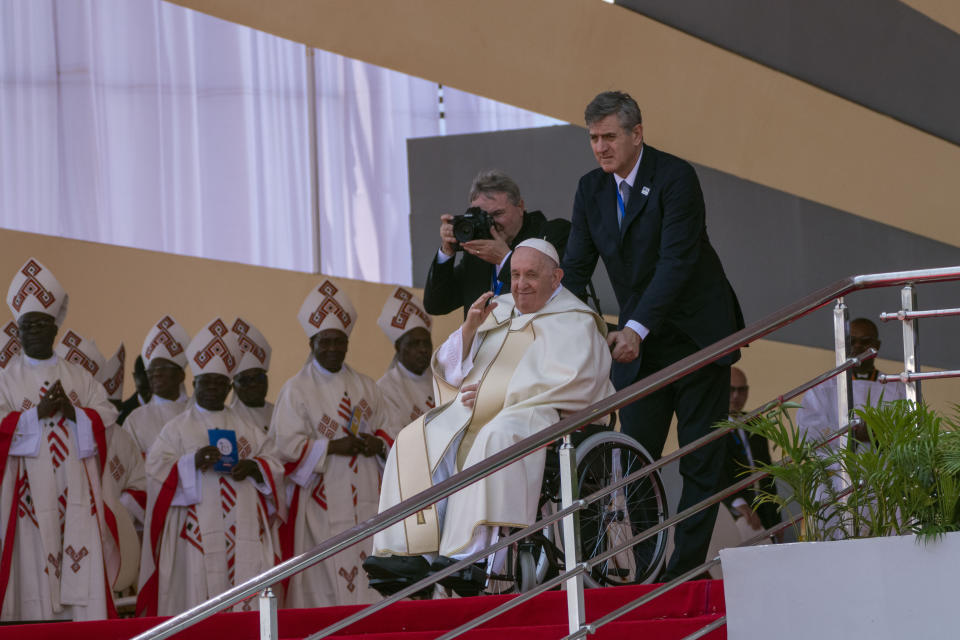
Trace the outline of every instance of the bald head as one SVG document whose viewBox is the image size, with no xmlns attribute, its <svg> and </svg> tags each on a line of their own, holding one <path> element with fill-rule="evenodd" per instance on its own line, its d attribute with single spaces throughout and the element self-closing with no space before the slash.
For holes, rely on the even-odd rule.
<svg viewBox="0 0 960 640">
<path fill-rule="evenodd" d="M 736 367 L 731 367 L 730 388 L 729 413 L 732 415 L 742 413 L 748 397 L 749 388 L 746 377 L 743 371 Z"/>
</svg>

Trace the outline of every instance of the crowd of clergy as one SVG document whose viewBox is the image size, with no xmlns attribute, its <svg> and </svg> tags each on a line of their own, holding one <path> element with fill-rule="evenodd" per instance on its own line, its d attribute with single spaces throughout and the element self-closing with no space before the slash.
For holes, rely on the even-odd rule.
<svg viewBox="0 0 960 640">
<path fill-rule="evenodd" d="M 377 382 L 345 364 L 349 337 L 358 315 L 342 288 L 330 278 L 311 289 L 297 315 L 310 343 L 311 354 L 303 368 L 282 386 L 275 405 L 266 401 L 272 347 L 264 335 L 245 318 L 215 317 L 191 334 L 169 313 L 147 328 L 134 371 L 138 389 L 124 401 L 123 386 L 127 353 L 123 345 L 107 359 L 91 338 L 71 330 L 67 321 L 68 293 L 49 269 L 33 257 L 14 275 L 6 300 L 14 319 L 5 326 L 0 358 L 0 621 L 100 619 L 117 616 L 116 603 L 135 594 L 137 615 L 178 614 L 377 514 L 383 465 L 401 427 L 433 408 L 431 319 L 415 296 L 398 286 L 389 297 L 377 322 L 397 349 L 393 363 Z M 306 607 L 368 603 L 380 598 L 369 586 L 361 567 L 372 546 L 368 539 L 291 578 L 277 590 L 283 607 Z M 256 607 L 256 598 L 236 606 L 237 610 Z M 193 375 L 193 389 L 184 385 L 187 368 Z"/>
</svg>

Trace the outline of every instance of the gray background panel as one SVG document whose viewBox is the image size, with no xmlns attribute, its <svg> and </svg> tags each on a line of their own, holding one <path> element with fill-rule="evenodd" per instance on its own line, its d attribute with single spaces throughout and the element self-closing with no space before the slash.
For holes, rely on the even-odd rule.
<svg viewBox="0 0 960 640">
<path fill-rule="evenodd" d="M 960 249 L 773 189 L 696 164 L 706 200 L 708 232 L 741 303 L 748 324 L 832 282 L 851 275 L 907 269 L 960 265 Z M 461 213 L 467 208 L 467 194 L 472 178 L 480 169 L 497 167 L 506 171 L 518 181 L 528 209 L 542 209 L 548 217 L 569 218 L 578 178 L 595 166 L 584 129 L 573 125 L 544 128 L 408 140 L 411 209 L 411 228 L 415 286 L 423 287 L 430 263 L 439 246 L 439 216 L 443 213 Z M 960 319 L 947 318 L 923 321 L 920 357 L 922 363 L 945 368 L 960 360 L 960 343 L 953 338 Z M 771 335 L 773 340 L 828 349 L 833 340 L 829 307 Z M 883 289 L 858 292 L 847 298 L 853 316 L 876 318 L 879 312 L 899 309 L 899 290 Z M 920 286 L 920 308 L 960 307 L 960 283 Z M 884 357 L 899 359 L 901 326 L 890 323 L 880 326 Z M 604 273 L 594 277 L 605 313 L 617 314 L 616 302 Z"/>
<path fill-rule="evenodd" d="M 616 0 L 617 4 L 875 110 L 947 140 L 960 144 L 960 35 L 955 32 L 897 0 L 723 0 Z"/>
</svg>

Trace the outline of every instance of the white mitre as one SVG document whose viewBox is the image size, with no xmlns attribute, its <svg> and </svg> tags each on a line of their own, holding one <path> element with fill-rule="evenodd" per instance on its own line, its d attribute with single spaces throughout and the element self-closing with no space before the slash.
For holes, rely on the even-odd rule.
<svg viewBox="0 0 960 640">
<path fill-rule="evenodd" d="M 517 248 L 524 247 L 528 247 L 536 250 L 551 258 L 559 266 L 560 260 L 557 251 L 553 244 L 546 240 L 537 238 L 530 238 L 519 243 L 514 249 L 514 252 Z"/>
<path fill-rule="evenodd" d="M 231 377 L 235 371 L 239 362 L 240 349 L 236 334 L 232 333 L 225 322 L 219 317 L 214 319 L 199 331 L 187 347 L 186 352 L 191 371 L 195 377 L 205 374 L 218 374 Z"/>
<path fill-rule="evenodd" d="M 102 382 L 102 376 L 106 360 L 97 347 L 95 341 L 85 339 L 73 330 L 67 329 L 63 333 L 61 340 L 56 344 L 54 351 L 61 359 L 81 367 L 93 376 L 98 382 Z"/>
<path fill-rule="evenodd" d="M 22 349 L 19 337 L 19 330 L 17 324 L 10 320 L 0 333 L 0 369 L 5 369 L 12 359 L 18 355 Z"/>
<path fill-rule="evenodd" d="M 328 279 L 313 289 L 307 296 L 298 313 L 298 319 L 308 338 L 312 338 L 315 334 L 328 329 L 337 329 L 349 336 L 356 324 L 357 314 L 345 292 L 332 281 Z"/>
<path fill-rule="evenodd" d="M 421 301 L 409 291 L 402 287 L 397 287 L 388 298 L 378 319 L 377 323 L 390 341 L 394 343 L 407 332 L 419 327 L 431 332 L 432 324 L 432 318 L 425 310 Z"/>
<path fill-rule="evenodd" d="M 67 313 L 68 295 L 49 269 L 45 267 L 34 258 L 30 258 L 15 275 L 9 287 L 6 301 L 16 321 L 27 312 L 41 312 L 53 317 L 57 326 L 61 327 Z"/>
<path fill-rule="evenodd" d="M 190 342 L 190 336 L 182 326 L 170 315 L 165 315 L 151 328 L 146 337 L 141 352 L 145 367 L 149 368 L 151 361 L 156 358 L 161 358 L 172 361 L 182 368 L 186 366 L 187 362 L 185 351 L 187 346 Z"/>
<path fill-rule="evenodd" d="M 269 343 L 260 331 L 238 316 L 233 323 L 231 330 L 236 336 L 242 354 L 234 375 L 250 369 L 260 368 L 268 371 L 272 350 Z"/>
<path fill-rule="evenodd" d="M 123 386 L 125 370 L 125 347 L 122 342 L 118 349 L 111 358 L 107 360 L 104 366 L 101 382 L 106 390 L 109 399 L 114 400 L 122 400 L 123 394 Z"/>
</svg>

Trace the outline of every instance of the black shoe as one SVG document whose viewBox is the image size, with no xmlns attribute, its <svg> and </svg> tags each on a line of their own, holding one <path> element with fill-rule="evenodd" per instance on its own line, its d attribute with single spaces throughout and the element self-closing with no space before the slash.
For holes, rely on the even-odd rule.
<svg viewBox="0 0 960 640">
<path fill-rule="evenodd" d="M 426 576 L 430 570 L 430 564 L 421 556 L 400 556 L 395 555 L 387 557 L 373 556 L 367 557 L 361 565 L 370 579 L 391 580 L 402 579 L 414 582 Z"/>
<path fill-rule="evenodd" d="M 470 597 L 479 595 L 483 590 L 486 584 L 487 578 L 485 567 L 485 563 L 474 563 L 440 580 L 439 584 L 454 591 L 462 597 Z M 430 572 L 436 573 L 459 561 L 451 558 L 440 556 L 430 566 Z"/>
</svg>

